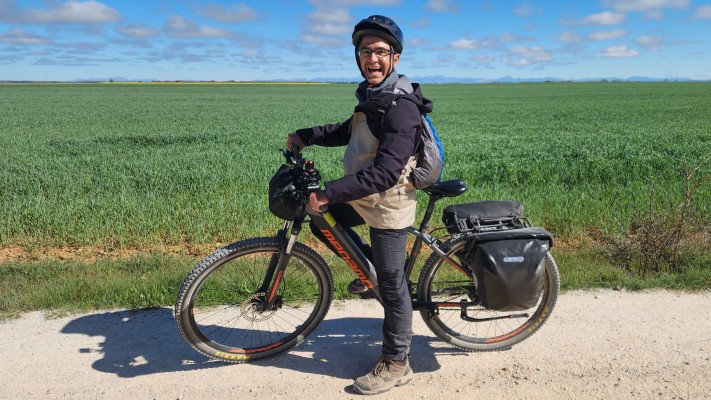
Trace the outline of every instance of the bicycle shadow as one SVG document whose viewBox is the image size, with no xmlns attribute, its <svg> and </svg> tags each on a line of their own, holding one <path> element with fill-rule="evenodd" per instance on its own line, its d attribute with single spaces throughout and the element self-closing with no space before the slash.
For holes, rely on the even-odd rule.
<svg viewBox="0 0 711 400">
<path fill-rule="evenodd" d="M 62 334 L 79 334 L 104 338 L 97 348 L 79 348 L 79 353 L 99 353 L 103 356 L 92 364 L 92 369 L 126 378 L 166 372 L 189 371 L 210 368 L 230 367 L 231 364 L 212 360 L 196 352 L 181 337 L 169 308 L 116 311 L 81 316 L 69 322 L 62 330 Z M 364 373 L 377 361 L 380 350 L 382 335 L 382 320 L 378 318 L 325 319 L 314 332 L 301 344 L 289 352 L 270 359 L 254 362 L 249 364 L 273 367 L 341 378 L 352 378 L 356 367 L 361 365 Z M 433 337 L 413 335 L 411 358 L 414 372 L 431 372 L 440 368 L 436 355 L 446 354 L 455 355 L 467 353 L 447 345 Z"/>
</svg>

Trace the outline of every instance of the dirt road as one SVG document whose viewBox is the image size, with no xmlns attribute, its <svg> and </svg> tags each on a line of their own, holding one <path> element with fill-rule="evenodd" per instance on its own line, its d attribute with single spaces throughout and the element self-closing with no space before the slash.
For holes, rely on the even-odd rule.
<svg viewBox="0 0 711 400">
<path fill-rule="evenodd" d="M 335 302 L 325 321 L 309 339 L 289 354 L 254 364 L 234 365 L 207 361 L 182 341 L 169 309 L 106 312 L 49 319 L 42 313 L 30 313 L 17 320 L 0 322 L 0 399 L 202 399 L 209 398 L 338 399 L 363 398 L 349 389 L 353 378 L 367 372 L 376 360 L 379 350 L 381 312 L 374 301 Z M 508 351 L 492 353 L 464 353 L 434 338 L 416 313 L 411 360 L 417 377 L 411 384 L 374 397 L 380 399 L 626 399 L 711 399 L 711 293 L 687 294 L 662 291 L 639 293 L 596 291 L 563 294 L 549 321 L 531 338 Z"/>
</svg>

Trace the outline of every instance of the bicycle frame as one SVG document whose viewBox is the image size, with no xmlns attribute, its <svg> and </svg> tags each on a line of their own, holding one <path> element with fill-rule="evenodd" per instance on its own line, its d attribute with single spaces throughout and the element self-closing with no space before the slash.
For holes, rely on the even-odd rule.
<svg viewBox="0 0 711 400">
<path fill-rule="evenodd" d="M 181 334 L 191 346 L 206 356 L 229 362 L 244 362 L 269 357 L 290 349 L 308 336 L 324 318 L 332 301 L 333 278 L 328 265 L 312 248 L 296 241 L 305 221 L 309 221 L 314 229 L 368 288 L 367 294 L 383 304 L 385 296 L 381 295 L 375 268 L 351 237 L 351 232 L 338 223 L 330 212 L 309 209 L 309 196 L 320 188 L 320 174 L 312 162 L 301 158 L 297 153 L 285 151 L 284 156 L 293 176 L 280 176 L 270 182 L 270 212 L 287 219 L 275 237 L 245 239 L 218 250 L 200 262 L 183 281 L 175 305 L 176 320 Z M 434 229 L 429 227 L 436 202 L 443 198 L 455 197 L 467 191 L 464 180 L 452 179 L 421 190 L 430 197 L 419 227 L 413 226 L 404 229 L 415 241 L 402 267 L 413 309 L 419 311 L 427 326 L 441 339 L 461 349 L 486 351 L 503 349 L 523 340 L 537 330 L 549 315 L 558 295 L 559 275 L 551 254 L 546 254 L 544 289 L 533 312 L 508 313 L 482 307 L 479 283 L 467 261 L 470 245 L 478 245 L 480 229 L 466 231 L 445 221 L 446 227 Z M 504 215 L 487 204 L 471 207 L 484 217 L 488 215 L 500 225 L 484 223 L 480 230 L 517 229 L 501 223 L 497 216 Z M 418 263 L 423 244 L 432 250 L 420 271 Z M 467 323 L 485 323 L 480 333 L 478 326 Z M 517 320 L 498 324 L 495 320 Z M 434 237 L 446 228 L 448 232 Z"/>
<path fill-rule="evenodd" d="M 356 275 L 370 290 L 373 296 L 378 302 L 382 303 L 382 297 L 380 293 L 374 267 L 370 261 L 346 233 L 343 228 L 328 211 L 315 211 L 306 204 L 306 210 L 315 226 L 321 231 L 338 254 Z M 263 310 L 273 309 L 277 291 L 284 271 L 290 259 L 290 251 L 301 229 L 302 219 L 296 219 L 292 221 L 286 221 L 284 227 L 279 234 L 281 241 L 280 251 L 272 259 L 262 286 L 259 291 L 268 294 Z M 460 271 L 469 279 L 473 279 L 472 273 L 469 269 L 447 255 L 438 246 L 438 240 L 427 231 L 434 208 L 435 202 L 444 196 L 431 193 L 428 205 L 419 228 L 411 227 L 406 228 L 407 233 L 415 237 L 415 242 L 407 258 L 405 269 L 405 279 L 409 282 L 422 246 L 426 245 L 446 261 Z M 418 302 L 416 293 L 410 287 L 410 292 L 415 310 L 427 309 L 435 312 L 437 307 L 452 307 L 461 308 L 464 314 L 467 307 L 478 305 L 480 301 L 466 302 Z"/>
</svg>

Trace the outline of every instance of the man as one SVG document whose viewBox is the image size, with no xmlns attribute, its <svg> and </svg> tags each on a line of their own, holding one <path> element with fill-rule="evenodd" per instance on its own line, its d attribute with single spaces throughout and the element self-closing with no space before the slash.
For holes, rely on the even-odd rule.
<svg viewBox="0 0 711 400">
<path fill-rule="evenodd" d="M 309 206 L 318 210 L 325 206 L 373 262 L 384 304 L 383 342 L 381 359 L 370 373 L 356 379 L 353 386 L 356 391 L 363 394 L 377 394 L 408 383 L 414 378 L 409 363 L 409 354 L 412 335 L 412 306 L 404 271 L 406 255 L 406 228 L 414 223 L 416 207 L 416 190 L 409 175 L 416 164 L 416 149 L 421 131 L 421 114 L 432 111 L 432 102 L 422 97 L 419 86 L 395 71 L 403 49 L 403 35 L 396 23 L 387 17 L 374 15 L 360 21 L 355 27 L 352 36 L 356 59 L 361 75 L 366 79 L 357 87 L 356 96 L 359 102 L 351 118 L 341 123 L 298 130 L 287 137 L 287 146 L 298 145 L 347 146 L 344 158 L 345 177 L 325 183 L 325 190 L 312 193 Z M 351 227 L 366 223 L 370 228 L 370 246 L 365 245 Z M 348 289 L 357 293 L 363 287 L 354 282 Z M 313 233 L 328 245 L 322 234 L 312 225 Z"/>
</svg>

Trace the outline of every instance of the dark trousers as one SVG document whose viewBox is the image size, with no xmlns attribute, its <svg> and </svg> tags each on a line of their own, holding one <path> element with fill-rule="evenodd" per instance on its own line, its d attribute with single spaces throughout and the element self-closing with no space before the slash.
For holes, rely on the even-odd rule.
<svg viewBox="0 0 711 400">
<path fill-rule="evenodd" d="M 380 292 L 383 299 L 384 313 L 383 336 L 383 346 L 382 351 L 385 358 L 396 360 L 403 360 L 408 357 L 412 336 L 412 317 L 413 313 L 411 300 L 405 274 L 406 251 L 407 233 L 405 229 L 379 229 L 370 227 L 370 246 L 364 243 L 357 233 L 351 228 L 366 223 L 349 204 L 329 204 L 329 211 L 333 216 L 344 228 L 346 232 L 361 250 L 371 261 L 375 268 Z M 315 236 L 335 252 L 333 248 L 313 222 L 310 226 Z"/>
</svg>

